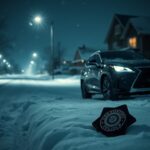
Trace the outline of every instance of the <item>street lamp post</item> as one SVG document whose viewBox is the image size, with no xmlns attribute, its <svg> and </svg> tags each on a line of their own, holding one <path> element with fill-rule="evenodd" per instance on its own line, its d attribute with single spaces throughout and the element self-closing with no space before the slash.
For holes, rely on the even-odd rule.
<svg viewBox="0 0 150 150">
<path fill-rule="evenodd" d="M 52 60 L 48 62 L 51 62 L 51 66 L 49 67 L 51 67 L 51 71 L 52 79 L 54 79 L 54 23 L 55 22 L 51 21 L 50 26 L 50 47 L 51 53 L 50 51 L 51 58 Z M 33 23 L 40 24 L 41 24 L 43 20 L 41 16 L 35 16 L 33 20 L 35 22 Z"/>
<path fill-rule="evenodd" d="M 54 79 L 54 25 L 53 20 L 50 25 L 50 37 L 51 41 L 50 39 L 51 47 L 51 59 L 52 57 L 51 66 L 51 71 L 52 79 Z"/>
</svg>

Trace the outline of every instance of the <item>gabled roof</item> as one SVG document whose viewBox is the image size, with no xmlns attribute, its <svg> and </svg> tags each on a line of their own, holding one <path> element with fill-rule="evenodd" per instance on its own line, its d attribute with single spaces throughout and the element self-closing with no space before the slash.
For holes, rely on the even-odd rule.
<svg viewBox="0 0 150 150">
<path fill-rule="evenodd" d="M 111 34 L 113 27 L 113 26 L 116 21 L 120 24 L 122 28 L 126 28 L 125 27 L 130 18 L 133 18 L 137 16 L 128 15 L 120 14 L 115 14 L 112 20 L 107 34 L 105 40 L 105 42 L 107 42 Z"/>
<path fill-rule="evenodd" d="M 126 34 L 131 25 L 135 30 L 136 30 L 137 34 L 150 34 L 150 17 L 135 17 L 137 18 L 132 18 L 129 20 L 127 25 L 122 35 L 122 39 Z"/>
<path fill-rule="evenodd" d="M 97 52 L 97 50 L 90 48 L 86 47 L 84 48 L 79 48 L 79 52 L 82 59 L 87 60 L 91 54 L 95 52 L 96 50 Z"/>
<path fill-rule="evenodd" d="M 130 22 L 139 34 L 150 34 L 150 17 L 137 17 L 139 18 L 134 18 L 130 20 Z"/>
<path fill-rule="evenodd" d="M 77 55 L 79 54 L 81 58 L 82 59 L 87 60 L 90 56 L 90 55 L 96 51 L 98 50 L 92 48 L 86 47 L 84 44 L 83 46 L 78 48 L 76 52 L 76 56 Z"/>
<path fill-rule="evenodd" d="M 127 15 L 117 14 L 115 15 L 118 20 L 120 21 L 123 26 L 125 26 L 131 17 L 132 18 L 136 17 L 137 16 Z"/>
</svg>

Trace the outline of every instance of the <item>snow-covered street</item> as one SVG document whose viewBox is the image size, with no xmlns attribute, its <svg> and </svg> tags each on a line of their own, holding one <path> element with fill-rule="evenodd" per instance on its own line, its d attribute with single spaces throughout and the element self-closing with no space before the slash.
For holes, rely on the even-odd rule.
<svg viewBox="0 0 150 150">
<path fill-rule="evenodd" d="M 91 100 L 83 100 L 81 97 L 79 76 L 57 78 L 53 81 L 45 77 L 30 78 L 20 77 L 21 78 L 8 76 L 7 78 L 0 77 L 0 150 L 78 150 L 100 150 L 98 149 L 111 150 L 113 149 L 118 150 L 150 150 L 150 95 L 137 96 L 131 97 L 133 98 L 117 101 L 104 100 L 99 96 L 95 97 Z M 115 107 L 123 104 L 128 104 L 129 112 L 138 120 L 132 126 L 128 128 L 126 135 L 115 137 L 107 137 L 102 134 L 97 132 L 92 126 L 92 122 L 99 116 L 104 107 Z"/>
</svg>

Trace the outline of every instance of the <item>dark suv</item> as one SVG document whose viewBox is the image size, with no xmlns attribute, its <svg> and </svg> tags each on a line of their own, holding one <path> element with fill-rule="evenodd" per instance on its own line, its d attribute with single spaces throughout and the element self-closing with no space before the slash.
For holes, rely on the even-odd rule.
<svg viewBox="0 0 150 150">
<path fill-rule="evenodd" d="M 90 56 L 81 72 L 81 87 L 82 97 L 86 99 L 87 98 L 91 98 L 93 94 L 101 93 L 104 97 L 104 99 L 115 99 L 119 97 L 121 95 L 126 95 L 137 92 L 149 92 L 150 90 L 150 60 L 146 59 L 141 55 L 131 50 L 128 50 L 124 51 L 102 51 L 104 52 L 99 51 L 95 52 L 92 56 Z"/>
</svg>

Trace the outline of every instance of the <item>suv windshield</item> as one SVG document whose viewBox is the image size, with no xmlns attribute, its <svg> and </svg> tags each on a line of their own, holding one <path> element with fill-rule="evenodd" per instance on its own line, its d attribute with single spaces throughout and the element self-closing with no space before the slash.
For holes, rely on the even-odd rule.
<svg viewBox="0 0 150 150">
<path fill-rule="evenodd" d="M 144 56 L 141 55 L 132 51 L 115 51 L 111 52 L 102 52 L 101 54 L 101 58 L 105 60 L 106 59 L 115 59 L 130 60 L 140 60 L 138 59 L 142 60 L 140 59 L 145 59 Z"/>
</svg>

